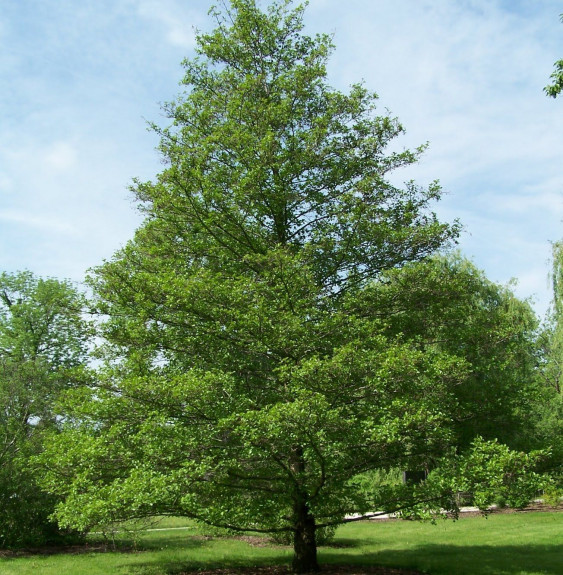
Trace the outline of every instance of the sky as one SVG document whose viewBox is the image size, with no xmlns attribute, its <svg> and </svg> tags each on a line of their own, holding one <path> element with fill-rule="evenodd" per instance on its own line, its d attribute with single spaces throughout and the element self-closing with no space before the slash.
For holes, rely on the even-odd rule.
<svg viewBox="0 0 563 575">
<path fill-rule="evenodd" d="M 446 222 L 458 218 L 464 227 L 458 248 L 494 281 L 504 284 L 516 278 L 515 294 L 531 300 L 540 317 L 547 311 L 551 295 L 549 280 L 551 242 L 563 239 L 563 95 L 555 100 L 542 93 L 556 60 L 563 58 L 563 0 L 310 0 L 305 17 L 306 33 L 332 33 L 336 48 L 328 65 L 329 84 L 343 92 L 359 81 L 378 94 L 380 111 L 398 117 L 407 131 L 396 146 L 407 149 L 428 142 L 429 146 L 420 163 L 393 175 L 395 181 L 415 180 L 422 185 L 439 179 L 446 194 L 434 211 Z M 168 125 L 160 106 L 180 93 L 181 61 L 194 55 L 195 30 L 210 30 L 214 23 L 207 14 L 213 0 L 0 0 L 0 271 L 31 270 L 34 274 L 81 282 L 88 270 L 108 259 L 131 238 L 141 221 L 128 188 L 134 178 L 149 180 L 164 167 L 156 150 L 159 138 L 147 128 L 148 122 Z"/>
</svg>

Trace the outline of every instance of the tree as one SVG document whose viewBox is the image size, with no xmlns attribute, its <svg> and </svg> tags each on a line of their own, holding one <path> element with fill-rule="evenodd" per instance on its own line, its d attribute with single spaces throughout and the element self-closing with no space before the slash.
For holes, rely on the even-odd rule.
<svg viewBox="0 0 563 575">
<path fill-rule="evenodd" d="M 563 91 L 563 59 L 556 61 L 554 65 L 555 66 L 554 71 L 550 76 L 552 83 L 547 85 L 544 89 L 545 93 L 549 96 L 555 98 Z M 563 21 L 563 13 L 560 16 L 562 23 Z"/>
<path fill-rule="evenodd" d="M 448 355 L 463 358 L 469 367 L 469 372 L 462 385 L 452 388 L 456 401 L 464 407 L 454 426 L 459 447 L 467 447 L 476 436 L 499 440 L 515 448 L 525 448 L 526 438 L 531 431 L 529 411 L 537 399 L 537 387 L 535 383 L 537 368 L 537 335 L 538 321 L 530 305 L 517 299 L 508 287 L 500 286 L 490 281 L 469 261 L 455 253 L 385 272 L 381 281 L 373 283 L 363 291 L 362 298 L 369 298 L 370 304 L 361 303 L 387 318 L 386 335 L 390 338 L 404 337 L 413 342 L 422 349 L 437 348 Z"/>
<path fill-rule="evenodd" d="M 29 458 L 41 451 L 42 437 L 45 430 L 56 426 L 55 400 L 62 389 L 70 385 L 69 369 L 78 366 L 84 360 L 88 334 L 87 324 L 82 317 L 82 298 L 69 283 L 50 279 L 37 279 L 29 271 L 14 274 L 0 273 L 0 508 L 0 546 L 6 546 L 42 543 L 59 535 L 56 523 L 49 518 L 55 507 L 56 499 L 38 488 L 36 473 L 29 468 Z"/>
<path fill-rule="evenodd" d="M 420 505 L 455 506 L 452 487 L 437 472 L 447 466 L 451 480 L 460 473 L 452 471 L 455 452 L 459 440 L 455 421 L 479 409 L 479 405 L 461 406 L 454 390 L 473 377 L 469 359 L 453 350 L 392 328 L 391 301 L 385 308 L 373 294 L 391 281 L 392 271 L 422 261 L 456 240 L 460 227 L 439 222 L 430 207 L 442 195 L 437 182 L 425 188 L 408 181 L 402 188 L 390 183 L 389 172 L 416 162 L 423 150 L 390 152 L 386 149 L 403 130 L 395 118 L 376 115 L 376 96 L 357 84 L 345 95 L 327 86 L 326 63 L 333 46 L 326 34 L 311 38 L 302 34 L 303 6 L 292 9 L 290 0 L 270 4 L 264 13 L 253 0 L 232 0 L 217 17 L 216 30 L 198 36 L 198 58 L 185 62 L 184 94 L 165 108 L 173 124 L 159 131 L 165 168 L 153 182 L 136 182 L 133 189 L 146 218 L 133 239 L 90 278 L 100 312 L 108 317 L 103 329 L 106 365 L 98 370 L 96 386 L 67 396 L 67 430 L 52 439 L 46 456 L 52 467 L 46 485 L 66 500 L 57 510 L 60 523 L 85 530 L 99 523 L 157 514 L 179 514 L 228 529 L 291 534 L 296 572 L 317 571 L 316 540 L 318 531 L 342 523 L 348 513 L 415 508 Z M 436 482 L 365 496 L 353 478 L 366 470 L 422 465 L 434 460 Z M 492 465 L 497 448 L 482 458 Z M 531 463 L 520 459 L 520 472 Z"/>
<path fill-rule="evenodd" d="M 551 276 L 553 295 L 552 306 L 549 314 L 547 324 L 542 337 L 544 363 L 542 373 L 546 387 L 558 394 L 562 394 L 563 366 L 563 242 L 555 242 L 552 246 L 552 252 L 553 262 Z"/>
<path fill-rule="evenodd" d="M 552 450 L 552 456 L 548 464 L 559 478 L 560 488 L 563 481 L 563 395 L 562 391 L 563 369 L 563 242 L 555 242 L 552 247 L 553 259 L 552 273 L 553 303 L 545 326 L 539 337 L 540 349 L 540 367 L 538 371 L 540 378 L 540 387 L 542 394 L 542 399 L 536 407 L 534 414 L 537 425 L 536 434 L 541 442 L 549 444 Z"/>
</svg>

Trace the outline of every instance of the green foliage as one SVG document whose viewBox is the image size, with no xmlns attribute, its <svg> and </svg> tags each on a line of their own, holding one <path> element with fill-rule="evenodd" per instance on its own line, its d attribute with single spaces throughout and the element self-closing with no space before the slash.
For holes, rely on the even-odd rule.
<svg viewBox="0 0 563 575">
<path fill-rule="evenodd" d="M 537 391 L 535 380 L 537 361 L 536 351 L 537 319 L 529 304 L 518 300 L 509 289 L 488 281 L 482 272 L 458 254 L 452 254 L 447 257 L 439 257 L 421 264 L 412 264 L 386 272 L 381 281 L 371 284 L 361 295 L 368 300 L 361 305 L 372 308 L 373 314 L 385 317 L 387 322 L 385 330 L 388 337 L 401 337 L 425 353 L 437 353 L 463 361 L 465 372 L 462 385 L 452 381 L 448 388 L 457 406 L 452 412 L 457 443 L 462 448 L 469 445 L 475 436 L 499 440 L 516 448 L 527 447 L 526 438 L 531 429 L 528 413 L 536 401 Z"/>
<path fill-rule="evenodd" d="M 172 125 L 159 131 L 165 168 L 153 182 L 136 182 L 133 189 L 146 219 L 127 246 L 94 272 L 91 282 L 100 312 L 108 316 L 96 385 L 66 395 L 67 430 L 51 439 L 45 459 L 52 466 L 44 484 L 64 500 L 56 512 L 61 524 L 80 529 L 128 518 L 175 513 L 234 530 L 289 534 L 294 542 L 297 571 L 316 570 L 315 531 L 341 523 L 347 513 L 414 507 L 419 501 L 412 485 L 368 494 L 351 479 L 367 471 L 448 466 L 458 447 L 461 453 L 478 430 L 490 438 L 515 429 L 516 413 L 525 401 L 519 391 L 529 366 L 526 346 L 531 325 L 529 308 L 462 262 L 427 258 L 455 241 L 460 227 L 439 222 L 430 207 L 441 195 L 439 185 L 391 184 L 388 173 L 416 162 L 423 150 L 392 152 L 387 148 L 403 130 L 397 119 L 376 114 L 377 97 L 358 84 L 346 95 L 331 89 L 326 80 L 326 62 L 332 48 L 329 36 L 306 37 L 302 33 L 303 6 L 292 9 L 289 1 L 270 4 L 262 13 L 254 0 L 233 0 L 217 18 L 216 30 L 198 36 L 198 58 L 185 62 L 184 94 L 165 107 Z M 442 494 L 432 493 L 434 505 L 443 505 Z"/>
<path fill-rule="evenodd" d="M 53 511 L 57 499 L 38 489 L 37 472 L 30 467 L 30 458 L 41 451 L 43 433 L 57 426 L 57 413 L 54 408 L 55 402 L 61 391 L 71 385 L 72 379 L 69 372 L 84 360 L 89 331 L 82 317 L 82 299 L 68 283 L 51 280 L 36 279 L 29 271 L 14 274 L 0 273 L 0 509 L 0 546 L 29 545 L 51 541 L 62 535 L 54 521 L 49 518 Z"/>
<path fill-rule="evenodd" d="M 46 375 L 42 365 L 29 362 L 19 366 L 4 359 L 0 359 L 0 510 L 0 546 L 9 546 L 42 543 L 57 533 L 57 525 L 48 519 L 54 508 L 55 500 L 38 490 L 34 475 L 27 465 L 28 458 L 40 450 L 40 440 L 36 427 L 40 426 L 41 422 L 31 425 L 31 410 L 35 398 L 45 386 Z"/>
<path fill-rule="evenodd" d="M 401 485 L 403 481 L 403 471 L 397 468 L 393 468 L 389 470 L 374 469 L 364 472 L 351 479 L 357 489 L 363 492 L 366 497 L 370 497 L 375 491 L 383 486 L 385 487 Z"/>
<path fill-rule="evenodd" d="M 84 358 L 89 332 L 81 315 L 84 302 L 70 283 L 53 279 L 42 279 L 34 277 L 30 272 L 19 272 L 14 274 L 0 273 L 0 351 L 2 358 L 17 362 L 41 360 L 47 363 L 52 374 L 63 368 L 70 368 L 81 364 Z"/>
<path fill-rule="evenodd" d="M 455 472 L 450 471 L 444 476 L 442 469 L 437 472 L 438 481 L 452 481 L 452 493 L 460 492 L 469 493 L 473 504 L 485 511 L 500 497 L 504 499 L 509 507 L 516 508 L 526 507 L 532 499 L 538 495 L 546 484 L 546 478 L 534 471 L 538 461 L 544 454 L 540 452 L 523 453 L 512 451 L 507 447 L 495 441 L 491 442 L 484 442 L 480 437 L 473 442 L 472 449 L 457 460 Z M 428 481 L 431 488 L 435 479 L 431 474 Z"/>
<path fill-rule="evenodd" d="M 545 93 L 549 96 L 555 98 L 560 95 L 563 90 L 563 59 L 555 62 L 554 67 L 555 65 L 554 71 L 550 76 L 552 83 L 547 85 L 544 89 Z M 563 23 L 563 13 L 560 17 Z"/>
<path fill-rule="evenodd" d="M 531 418 L 536 422 L 535 432 L 536 442 L 550 446 L 552 456 L 545 466 L 552 471 L 561 488 L 563 475 L 563 395 L 562 391 L 563 371 L 563 244 L 559 241 L 553 245 L 553 267 L 552 272 L 553 298 L 553 304 L 545 325 L 538 339 L 539 347 L 539 369 L 537 373 L 540 393 L 540 397 L 531 414 Z"/>
<path fill-rule="evenodd" d="M 553 302 L 548 322 L 541 339 L 542 349 L 544 362 L 542 372 L 542 376 L 546 387 L 560 396 L 562 392 L 563 368 L 563 242 L 555 242 L 552 246 L 552 253 L 553 261 L 551 277 L 553 292 Z"/>
</svg>

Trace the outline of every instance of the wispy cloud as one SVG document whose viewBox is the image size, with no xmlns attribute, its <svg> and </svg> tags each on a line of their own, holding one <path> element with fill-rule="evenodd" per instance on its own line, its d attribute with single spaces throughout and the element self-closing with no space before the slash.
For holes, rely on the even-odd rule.
<svg viewBox="0 0 563 575">
<path fill-rule="evenodd" d="M 549 240 L 561 238 L 563 184 L 561 164 L 563 153 L 563 101 L 546 98 L 542 91 L 556 59 L 562 58 L 563 27 L 559 21 L 561 0 L 514 1 L 474 0 L 441 3 L 434 0 L 311 0 L 306 15 L 307 31 L 334 32 L 336 49 L 329 66 L 330 82 L 341 90 L 361 80 L 380 95 L 381 111 L 388 107 L 404 124 L 408 133 L 397 145 L 411 147 L 430 140 L 430 147 L 420 164 L 394 176 L 400 181 L 413 178 L 424 184 L 438 177 L 448 193 L 436 209 L 442 218 L 460 217 L 467 229 L 460 246 L 493 279 L 503 282 L 520 277 L 519 295 L 538 294 L 538 310 L 544 310 L 550 297 L 547 283 Z M 206 29 L 213 25 L 206 16 L 212 0 L 99 0 L 90 3 L 71 0 L 21 0 L 3 3 L 0 21 L 0 269 L 30 268 L 38 273 L 81 279 L 85 269 L 108 257 L 130 237 L 140 218 L 131 207 L 126 188 L 132 177 L 150 178 L 161 169 L 154 135 L 147 133 L 143 117 L 163 123 L 158 102 L 175 98 L 182 72 L 179 62 L 194 52 L 194 27 Z"/>
<path fill-rule="evenodd" d="M 166 40 L 173 45 L 186 49 L 192 49 L 195 44 L 195 29 L 202 20 L 200 11 L 182 9 L 182 14 L 179 14 L 178 5 L 165 0 L 138 0 L 138 14 L 149 21 L 159 23 L 163 28 Z"/>
<path fill-rule="evenodd" d="M 76 228 L 72 226 L 69 222 L 45 217 L 45 214 L 35 214 L 23 211 L 7 210 L 0 210 L 0 221 L 6 224 L 14 224 L 28 228 L 36 228 L 42 231 L 64 235 L 76 233 Z"/>
<path fill-rule="evenodd" d="M 334 0 L 312 0 L 314 15 L 309 21 L 311 28 L 327 29 L 327 21 L 335 32 L 336 54 L 330 69 L 335 84 L 342 88 L 360 78 L 379 93 L 382 105 L 398 115 L 408 131 L 403 143 L 412 146 L 430 140 L 430 147 L 421 164 L 394 176 L 399 179 L 415 178 L 424 182 L 439 178 L 449 194 L 438 208 L 439 214 L 460 217 L 468 232 L 461 237 L 461 246 L 491 276 L 500 281 L 506 281 L 513 276 L 527 279 L 520 282 L 519 293 L 533 286 L 541 302 L 537 309 L 544 309 L 549 298 L 545 280 L 548 270 L 549 240 L 561 237 L 563 185 L 561 162 L 563 155 L 563 116 L 561 104 L 545 97 L 542 91 L 555 58 L 559 56 L 563 31 L 557 15 L 562 11 L 560 2 L 545 0 L 533 3 L 474 0 L 462 2 L 437 2 L 429 0 L 404 0 L 370 3 L 350 0 L 344 6 Z"/>
</svg>

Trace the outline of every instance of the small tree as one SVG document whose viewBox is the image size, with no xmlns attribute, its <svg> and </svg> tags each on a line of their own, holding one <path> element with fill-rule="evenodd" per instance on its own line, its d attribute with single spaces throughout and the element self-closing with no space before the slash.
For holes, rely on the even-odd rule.
<svg viewBox="0 0 563 575">
<path fill-rule="evenodd" d="M 0 273 L 0 509 L 0 546 L 7 546 L 42 543 L 59 537 L 57 525 L 51 518 L 57 499 L 39 489 L 36 474 L 29 466 L 29 458 L 41 452 L 43 432 L 56 426 L 55 402 L 62 389 L 70 385 L 69 369 L 76 367 L 84 359 L 88 334 L 87 324 L 81 317 L 83 300 L 69 283 L 51 280 L 36 279 L 29 271 L 14 274 Z"/>
<path fill-rule="evenodd" d="M 394 270 L 424 259 L 455 240 L 459 227 L 439 222 L 429 208 L 441 195 L 438 184 L 393 186 L 387 174 L 417 161 L 422 151 L 386 151 L 403 129 L 395 118 L 376 115 L 376 97 L 358 84 L 346 95 L 331 89 L 326 82 L 326 60 L 333 47 L 326 34 L 312 38 L 302 35 L 303 7 L 292 8 L 287 0 L 260 11 L 254 0 L 233 0 L 223 13 L 215 12 L 217 29 L 198 36 L 198 59 L 185 62 L 184 94 L 165 108 L 173 125 L 159 130 L 166 167 L 153 182 L 136 182 L 133 189 L 146 218 L 129 244 L 95 272 L 91 281 L 101 313 L 105 313 L 106 367 L 99 369 L 97 388 L 67 397 L 69 416 L 66 432 L 54 438 L 46 455 L 51 465 L 49 488 L 67 499 L 57 510 L 61 523 L 84 529 L 103 522 L 157 514 L 180 514 L 229 529 L 291 535 L 295 552 L 295 572 L 317 571 L 316 531 L 342 523 L 348 513 L 415 508 L 424 501 L 436 507 L 455 504 L 452 486 L 440 479 L 423 493 L 418 486 L 367 495 L 355 482 L 356 475 L 372 469 L 409 468 L 432 461 L 435 469 L 451 467 L 460 438 L 454 422 L 480 409 L 479 404 L 462 405 L 455 391 L 473 378 L 471 362 L 458 348 L 437 345 L 426 332 L 420 337 L 394 328 L 392 301 L 379 302 Z M 438 305 L 449 305 L 446 293 Z"/>
</svg>

